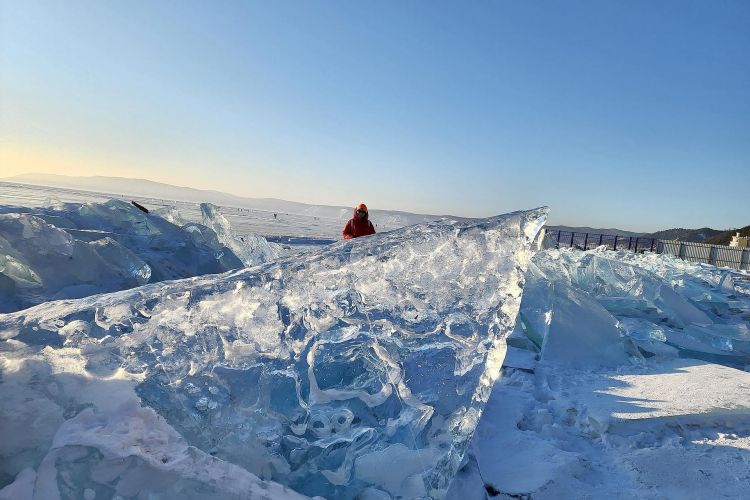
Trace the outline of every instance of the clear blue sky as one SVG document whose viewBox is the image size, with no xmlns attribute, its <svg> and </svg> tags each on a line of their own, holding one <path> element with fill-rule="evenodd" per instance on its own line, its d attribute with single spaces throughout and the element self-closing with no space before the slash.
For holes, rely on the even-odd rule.
<svg viewBox="0 0 750 500">
<path fill-rule="evenodd" d="M 375 208 L 480 216 L 548 204 L 555 223 L 648 230 L 670 227 L 729 227 L 750 224 L 750 1 L 575 1 L 369 2 L 359 1 L 239 2 L 54 1 L 1 0 L 0 17 L 0 173 L 36 172 L 138 177 L 256 197 L 275 197 L 313 203 L 351 205 L 363 200 Z"/>
</svg>

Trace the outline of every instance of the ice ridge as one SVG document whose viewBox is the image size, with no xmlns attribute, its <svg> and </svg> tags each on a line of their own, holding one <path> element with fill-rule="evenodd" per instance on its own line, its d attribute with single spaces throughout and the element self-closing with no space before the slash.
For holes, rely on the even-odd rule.
<svg viewBox="0 0 750 500">
<path fill-rule="evenodd" d="M 301 493 L 335 499 L 366 495 L 383 498 L 442 498 L 458 467 L 502 365 L 504 338 L 515 326 L 527 268 L 548 209 L 539 209 L 472 221 L 444 220 L 330 245 L 319 251 L 221 275 L 205 276 L 71 301 L 45 304 L 0 318 L 4 375 L 32 387 L 41 377 L 23 379 L 18 373 L 41 370 L 48 385 L 66 373 L 65 355 L 75 356 L 78 370 L 94 381 L 131 380 L 142 404 L 156 412 L 187 444 L 263 479 L 278 482 Z M 0 456 L 0 475 L 13 477 L 29 467 L 37 470 L 49 446 L 48 439 L 30 433 L 14 444 L 14 461 Z M 106 409 L 91 400 L 60 409 L 61 423 L 79 417 L 78 428 Z M 83 472 L 86 484 L 95 484 L 98 477 L 118 478 L 117 472 Z M 62 404 L 51 395 L 37 391 L 40 405 Z M 15 413 L 3 404 L 3 417 L 12 422 Z M 53 422 L 57 440 L 65 427 Z M 58 456 L 56 467 L 72 467 Z"/>
</svg>

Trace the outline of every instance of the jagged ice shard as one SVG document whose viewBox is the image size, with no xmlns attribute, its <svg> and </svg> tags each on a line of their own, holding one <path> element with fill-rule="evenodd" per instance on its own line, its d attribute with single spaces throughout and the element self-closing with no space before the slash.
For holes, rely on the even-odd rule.
<svg viewBox="0 0 750 500">
<path fill-rule="evenodd" d="M 504 338 L 515 326 L 526 269 L 546 217 L 546 208 L 472 221 L 440 221 L 335 244 L 318 251 L 226 274 L 144 286 L 136 289 L 74 301 L 46 303 L 26 311 L 0 316 L 2 374 L 0 416 L 6 429 L 24 427 L 31 406 L 49 417 L 0 447 L 0 476 L 9 489 L 35 483 L 68 498 L 97 494 L 177 496 L 196 489 L 219 497 L 232 491 L 240 479 L 249 484 L 257 477 L 280 483 L 304 494 L 331 498 L 443 497 L 460 463 L 502 364 Z M 127 431 L 133 423 L 152 430 L 147 444 Z M 208 480 L 217 463 L 225 465 L 221 482 Z M 184 462 L 201 464 L 202 476 L 187 474 Z M 104 431 L 109 415 L 125 422 Z M 224 470 L 229 466 L 248 472 L 246 477 Z M 13 404 L 22 394 L 28 399 L 26 405 Z M 100 433 L 115 441 L 104 446 Z M 134 393 L 143 407 L 133 406 Z M 99 391 L 79 389 L 93 384 Z M 183 463 L 177 472 L 170 465 Z"/>
<path fill-rule="evenodd" d="M 281 255 L 280 245 L 270 243 L 263 237 L 256 234 L 249 234 L 242 237 L 235 235 L 228 220 L 220 212 L 218 207 L 209 203 L 201 203 L 200 207 L 204 225 L 214 231 L 219 241 L 233 252 L 243 263 L 247 268 L 276 259 Z"/>
</svg>

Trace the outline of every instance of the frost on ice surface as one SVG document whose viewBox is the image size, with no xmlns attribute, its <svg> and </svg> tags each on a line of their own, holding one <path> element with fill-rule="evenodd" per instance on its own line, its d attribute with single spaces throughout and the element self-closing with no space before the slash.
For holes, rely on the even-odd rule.
<svg viewBox="0 0 750 500">
<path fill-rule="evenodd" d="M 502 363 L 501 341 L 514 327 L 531 248 L 546 217 L 546 208 L 475 221 L 441 221 L 334 244 L 319 251 L 228 274 L 144 286 L 137 289 L 70 302 L 45 304 L 0 318 L 0 338 L 4 338 L 3 377 L 34 393 L 34 402 L 50 419 L 35 432 L 29 432 L 0 456 L 0 477 L 14 478 L 30 466 L 40 478 L 51 461 L 58 467 L 72 467 L 78 453 L 88 453 L 98 431 L 92 427 L 101 413 L 112 412 L 122 400 L 111 390 L 103 401 L 76 401 L 59 395 L 72 370 L 108 385 L 129 379 L 144 406 L 160 415 L 185 443 L 267 480 L 274 480 L 305 494 L 347 499 L 361 493 L 375 498 L 443 496 L 464 454 Z M 85 482 L 79 484 L 71 472 L 73 486 L 99 487 L 97 481 L 118 485 L 126 480 L 105 461 L 112 454 L 130 458 L 130 448 L 109 448 L 83 457 Z M 29 417 L 1 393 L 3 421 L 19 425 Z M 40 377 L 14 375 L 25 370 L 53 374 Z M 74 435 L 75 451 L 67 451 L 69 435 Z M 167 430 L 157 441 L 169 443 Z M 0 391 L 11 391 L 12 386 L 3 382 Z"/>
<path fill-rule="evenodd" d="M 223 223 L 211 228 L 196 223 L 185 223 L 176 211 L 164 209 L 159 213 L 145 214 L 127 202 L 111 200 L 105 203 L 63 204 L 52 200 L 46 207 L 31 209 L 0 207 L 0 312 L 11 312 L 49 300 L 74 298 L 135 287 L 146 283 L 222 272 L 275 259 L 279 252 L 262 237 L 256 235 L 244 242 L 232 237 L 228 221 L 219 215 Z"/>
<path fill-rule="evenodd" d="M 113 339 L 93 339 L 82 348 L 31 347 L 12 339 L 2 346 L 2 373 L 0 413 L 0 500 L 39 499 L 134 498 L 202 499 L 211 498 L 255 498 L 272 500 L 303 497 L 275 483 L 262 480 L 248 471 L 214 457 L 190 445 L 152 409 L 142 407 L 134 389 L 141 377 L 117 368 L 115 363 L 101 363 L 109 355 L 105 348 Z M 70 336 L 82 335 L 84 322 L 71 321 L 65 328 Z"/>
</svg>

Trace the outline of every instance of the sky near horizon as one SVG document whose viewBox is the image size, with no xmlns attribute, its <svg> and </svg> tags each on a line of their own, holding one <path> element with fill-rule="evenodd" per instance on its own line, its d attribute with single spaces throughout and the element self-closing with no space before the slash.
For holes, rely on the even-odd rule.
<svg viewBox="0 0 750 500">
<path fill-rule="evenodd" d="M 309 203 L 350 206 L 363 200 L 375 208 L 472 216 L 484 216 L 549 204 L 553 223 L 649 231 L 671 227 L 735 227 L 750 224 L 750 1 L 621 1 L 599 0 L 559 2 L 486 1 L 466 2 L 296 2 L 38 1 L 0 0 L 0 177 L 30 172 L 135 177 L 252 197 L 273 197 Z"/>
</svg>

